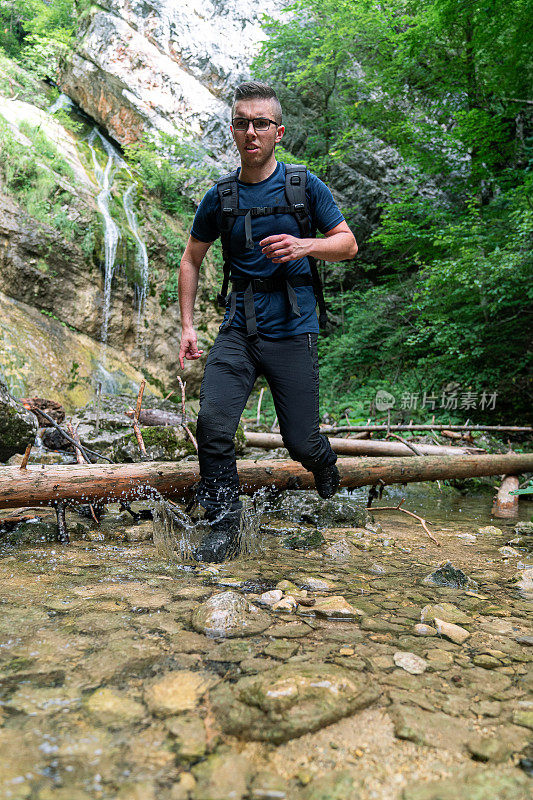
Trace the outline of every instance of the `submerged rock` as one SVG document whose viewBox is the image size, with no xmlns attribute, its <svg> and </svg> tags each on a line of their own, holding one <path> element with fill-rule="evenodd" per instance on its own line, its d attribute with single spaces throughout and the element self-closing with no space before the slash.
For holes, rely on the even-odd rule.
<svg viewBox="0 0 533 800">
<path fill-rule="evenodd" d="M 282 541 L 283 545 L 290 549 L 313 549 L 325 544 L 326 541 L 323 535 L 316 529 L 305 529 L 303 528 L 292 534 L 283 536 Z"/>
<path fill-rule="evenodd" d="M 144 699 L 152 713 L 162 718 L 194 709 L 206 691 L 214 685 L 218 679 L 212 675 L 204 672 L 194 672 L 187 670 L 179 670 L 170 673 L 154 681 L 145 691 Z"/>
<path fill-rule="evenodd" d="M 365 676 L 325 663 L 284 665 L 251 677 L 242 678 L 233 686 L 221 685 L 211 692 L 211 700 L 219 723 L 225 732 L 241 738 L 279 743 L 319 729 L 370 705 L 379 695 L 379 688 Z"/>
<path fill-rule="evenodd" d="M 398 651 L 393 656 L 394 663 L 399 667 L 411 674 L 417 675 L 425 672 L 428 666 L 428 662 L 424 659 L 414 654 L 414 653 Z"/>
<path fill-rule="evenodd" d="M 420 623 L 415 625 L 413 629 L 415 634 L 418 636 L 436 636 L 437 632 L 436 628 L 426 624 Z"/>
<path fill-rule="evenodd" d="M 516 770 L 510 773 L 493 770 L 484 770 L 465 775 L 455 775 L 451 778 L 429 782 L 419 782 L 405 789 L 402 796 L 402 800 L 490 800 L 524 800 L 527 796 L 529 781 L 527 777 Z"/>
<path fill-rule="evenodd" d="M 503 535 L 503 531 L 499 528 L 494 526 L 484 526 L 486 527 L 479 528 L 478 531 L 480 534 L 487 535 Z"/>
<path fill-rule="evenodd" d="M 436 618 L 451 623 L 457 623 L 468 624 L 474 620 L 454 605 L 450 603 L 443 602 L 438 604 L 424 606 L 421 612 L 421 622 L 426 623 L 432 623 Z"/>
<path fill-rule="evenodd" d="M 192 616 L 192 624 L 195 630 L 206 635 L 216 637 L 231 637 L 250 636 L 263 632 L 271 623 L 270 617 L 237 593 L 232 591 L 227 591 L 212 596 L 198 607 Z"/>
<path fill-rule="evenodd" d="M 87 711 L 101 724 L 111 728 L 124 726 L 141 721 L 146 714 L 146 709 L 141 703 L 114 689 L 106 687 L 92 693 L 84 704 Z"/>
<path fill-rule="evenodd" d="M 471 634 L 461 626 L 435 618 L 434 622 L 437 629 L 438 633 L 444 636 L 457 644 L 461 644 L 469 638 Z"/>
<path fill-rule="evenodd" d="M 336 618 L 355 619 L 364 616 L 363 612 L 347 602 L 343 595 L 331 596 L 318 599 L 312 609 L 315 614 L 329 618 Z"/>
<path fill-rule="evenodd" d="M 353 793 L 354 787 L 354 781 L 348 772 L 334 772 L 315 779 L 310 782 L 302 792 L 302 800 L 347 800 L 347 798 L 357 798 Z"/>
<path fill-rule="evenodd" d="M 195 766 L 192 771 L 197 781 L 194 797 L 200 800 L 242 800 L 248 796 L 247 784 L 251 776 L 251 765 L 243 755 L 230 753 L 212 755 L 205 761 Z"/>
<path fill-rule="evenodd" d="M 478 584 L 467 576 L 462 570 L 457 568 L 450 562 L 447 562 L 432 573 L 422 580 L 424 584 L 442 587 L 446 587 L 460 589 L 474 589 L 478 588 Z"/>
</svg>

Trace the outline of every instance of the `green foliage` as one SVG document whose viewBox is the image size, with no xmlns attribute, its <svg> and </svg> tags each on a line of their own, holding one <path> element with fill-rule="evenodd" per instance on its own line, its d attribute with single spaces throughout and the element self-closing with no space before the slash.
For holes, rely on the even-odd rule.
<svg viewBox="0 0 533 800">
<path fill-rule="evenodd" d="M 0 45 L 8 55 L 19 60 L 29 70 L 41 78 L 56 78 L 59 61 L 71 47 L 76 20 L 73 0 L 55 0 L 49 3 L 42 0 L 10 0 L 0 6 Z"/>
<path fill-rule="evenodd" d="M 407 171 L 383 207 L 380 223 L 362 252 L 361 273 L 351 265 L 326 268 L 328 300 L 339 324 L 321 343 L 323 408 L 367 417 L 377 388 L 405 392 L 439 391 L 453 381 L 466 389 L 499 391 L 499 413 L 527 414 L 527 348 L 532 292 L 532 213 L 533 121 L 528 100 L 533 79 L 533 59 L 530 46 L 532 0 L 482 0 L 474 4 L 467 0 L 383 0 L 295 0 L 279 20 L 265 19 L 268 38 L 254 64 L 255 76 L 272 81 L 290 116 L 285 141 L 298 158 L 327 180 L 332 165 L 388 144 L 396 148 L 405 160 Z"/>
<path fill-rule="evenodd" d="M 196 187 L 211 177 L 210 172 L 203 162 L 205 154 L 200 146 L 188 140 L 182 135 L 171 135 L 160 131 L 158 141 L 145 133 L 141 140 L 125 148 L 126 158 L 138 171 L 145 188 L 159 199 L 163 208 L 171 213 L 181 214 L 192 209 L 192 204 L 184 194 L 184 190 Z"/>
</svg>

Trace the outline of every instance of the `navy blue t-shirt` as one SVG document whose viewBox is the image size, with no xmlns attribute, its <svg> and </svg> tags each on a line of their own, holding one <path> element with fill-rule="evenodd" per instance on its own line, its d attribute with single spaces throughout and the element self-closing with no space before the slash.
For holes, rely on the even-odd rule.
<svg viewBox="0 0 533 800">
<path fill-rule="evenodd" d="M 310 274 L 310 266 L 307 257 L 279 264 L 274 263 L 262 253 L 259 242 L 268 236 L 278 234 L 289 234 L 299 238 L 301 234 L 295 216 L 284 213 L 252 218 L 253 250 L 245 250 L 244 216 L 236 217 L 231 234 L 232 278 L 250 278 Z M 292 314 L 287 299 L 286 292 L 254 293 L 254 301 L 258 332 L 269 338 L 282 338 L 304 333 L 318 333 L 315 297 L 312 286 L 295 287 L 301 318 Z M 285 163 L 278 162 L 275 171 L 265 180 L 252 184 L 238 181 L 239 208 L 244 209 L 255 207 L 287 205 L 285 190 Z M 306 194 L 313 227 L 325 234 L 345 219 L 334 201 L 330 191 L 324 183 L 308 170 L 306 186 Z M 218 192 L 216 184 L 206 194 L 199 205 L 192 225 L 191 234 L 194 238 L 206 243 L 215 241 L 220 234 L 221 214 Z M 243 292 L 239 292 L 232 326 L 246 330 L 243 302 Z M 227 307 L 224 322 L 228 319 L 229 311 Z"/>
</svg>

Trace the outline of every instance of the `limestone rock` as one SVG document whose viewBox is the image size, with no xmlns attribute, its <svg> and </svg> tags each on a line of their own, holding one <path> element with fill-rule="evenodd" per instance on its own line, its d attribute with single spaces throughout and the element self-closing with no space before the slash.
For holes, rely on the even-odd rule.
<svg viewBox="0 0 533 800">
<path fill-rule="evenodd" d="M 250 791 L 250 800 L 284 800 L 289 797 L 289 790 L 286 781 L 278 775 L 269 771 L 263 770 L 254 776 Z"/>
<path fill-rule="evenodd" d="M 351 775 L 347 772 L 340 772 L 336 771 L 312 780 L 305 788 L 302 793 L 302 800 L 347 800 L 347 798 L 355 798 L 354 789 L 354 781 Z"/>
<path fill-rule="evenodd" d="M 435 618 L 434 622 L 437 629 L 438 633 L 458 644 L 462 644 L 470 637 L 470 633 L 460 626 Z"/>
<path fill-rule="evenodd" d="M 503 531 L 499 528 L 494 526 L 484 526 L 486 527 L 479 528 L 478 531 L 480 534 L 489 535 L 503 535 Z"/>
<path fill-rule="evenodd" d="M 468 774 L 456 774 L 451 778 L 429 782 L 418 782 L 406 788 L 403 793 L 402 800 L 490 800 L 523 800 L 527 797 L 529 781 L 525 774 L 515 770 L 509 773 L 486 769 Z"/>
<path fill-rule="evenodd" d="M 24 453 L 27 445 L 34 442 L 38 427 L 37 419 L 34 414 L 28 411 L 11 396 L 5 383 L 0 376 L 0 461 L 6 461 L 16 453 Z"/>
<path fill-rule="evenodd" d="M 203 720 L 196 716 L 188 716 L 170 717 L 165 720 L 165 726 L 176 739 L 176 751 L 180 761 L 195 761 L 201 758 L 205 755 L 207 747 L 207 738 L 205 726 Z"/>
<path fill-rule="evenodd" d="M 517 581 L 518 587 L 523 597 L 527 599 L 533 599 L 533 568 L 528 568 L 520 571 L 517 576 Z"/>
<path fill-rule="evenodd" d="M 289 613 L 293 613 L 296 609 L 298 604 L 295 598 L 290 595 L 287 595 L 272 606 L 273 611 L 285 611 Z"/>
<path fill-rule="evenodd" d="M 354 619 L 364 617 L 363 612 L 358 609 L 346 601 L 342 594 L 337 596 L 330 596 L 322 598 L 318 598 L 312 609 L 315 614 L 329 618 L 339 618 Z"/>
<path fill-rule="evenodd" d="M 454 605 L 450 603 L 443 602 L 438 604 L 425 606 L 421 612 L 421 622 L 426 623 L 432 623 L 436 617 L 449 623 L 464 624 L 472 623 L 472 618 L 463 612 Z"/>
<path fill-rule="evenodd" d="M 329 664 L 317 663 L 312 665 L 306 664 L 287 664 L 251 677 L 242 678 L 233 687 L 227 684 L 218 686 L 211 694 L 212 703 L 219 723 L 225 732 L 241 738 L 279 743 L 319 729 L 371 704 L 379 696 L 379 688 L 365 676 Z"/>
<path fill-rule="evenodd" d="M 155 680 L 145 691 L 144 698 L 146 703 L 153 714 L 162 717 L 170 716 L 194 709 L 207 690 L 217 683 L 217 678 L 205 672 L 194 672 L 187 670 L 180 670 L 168 673 L 164 676 Z"/>
<path fill-rule="evenodd" d="M 262 593 L 258 599 L 259 604 L 260 603 L 268 606 L 272 606 L 281 600 L 283 596 L 283 591 L 279 589 L 275 589 Z"/>
<path fill-rule="evenodd" d="M 437 629 L 427 624 L 419 623 L 414 626 L 413 630 L 417 636 L 437 636 Z"/>
<path fill-rule="evenodd" d="M 227 591 L 212 596 L 198 607 L 192 616 L 192 624 L 195 630 L 206 635 L 216 637 L 231 637 L 250 636 L 264 631 L 271 623 L 271 618 L 234 591 Z"/>
<path fill-rule="evenodd" d="M 119 727 L 141 721 L 146 714 L 146 709 L 141 703 L 130 698 L 123 693 L 109 687 L 105 687 L 91 694 L 84 704 L 89 714 L 101 724 L 107 727 Z"/>
<path fill-rule="evenodd" d="M 195 766 L 192 771 L 197 781 L 194 794 L 195 800 L 242 800 L 248 796 L 247 784 L 251 774 L 251 767 L 247 759 L 242 755 L 230 753 L 217 754 L 211 756 L 205 761 Z"/>
<path fill-rule="evenodd" d="M 319 592 L 326 591 L 334 591 L 336 588 L 336 584 L 332 581 L 320 577 L 310 576 L 305 576 L 300 578 L 299 579 L 299 583 L 302 587 L 311 591 Z"/>
<path fill-rule="evenodd" d="M 414 654 L 414 653 L 399 651 L 393 654 L 394 663 L 399 667 L 412 674 L 416 675 L 421 674 L 426 671 L 428 665 L 426 660 Z"/>
</svg>

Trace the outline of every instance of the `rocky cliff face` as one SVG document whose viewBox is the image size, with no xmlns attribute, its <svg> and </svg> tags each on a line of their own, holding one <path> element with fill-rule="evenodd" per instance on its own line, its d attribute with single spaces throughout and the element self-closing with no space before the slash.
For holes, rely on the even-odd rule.
<svg viewBox="0 0 533 800">
<path fill-rule="evenodd" d="M 262 13 L 275 13 L 278 3 L 268 0 L 255 8 L 243 0 L 182 0 L 178 4 L 173 0 L 104 0 L 88 14 L 81 32 L 78 50 L 60 78 L 61 89 L 103 126 L 122 144 L 134 142 L 143 131 L 153 129 L 195 136 L 205 148 L 205 158 L 210 159 L 224 171 L 233 161 L 233 144 L 228 130 L 231 94 L 236 84 L 249 77 L 249 65 L 264 35 L 259 24 Z"/>
<path fill-rule="evenodd" d="M 176 381 L 180 326 L 177 302 L 160 303 L 169 275 L 169 235 L 180 241 L 187 237 L 181 221 L 157 210 L 151 198 L 144 197 L 140 186 L 136 194 L 137 215 L 143 222 L 142 232 L 149 249 L 150 278 L 141 317 L 135 287 L 135 245 L 123 205 L 124 174 L 119 171 L 111 209 L 116 223 L 121 227 L 121 238 L 111 290 L 107 346 L 101 345 L 104 295 L 103 242 L 103 217 L 96 201 L 102 190 L 95 179 L 87 146 L 37 105 L 0 96 L 0 135 L 5 152 L 10 152 L 11 165 L 0 164 L 0 370 L 14 395 L 39 394 L 73 405 L 88 401 L 98 381 L 105 391 L 131 391 L 145 373 L 154 386 L 171 388 Z M 203 308 L 200 336 L 206 345 L 214 334 L 218 312 L 209 300 L 210 266 L 207 262 L 200 289 Z M 58 221 L 54 207 L 40 219 L 33 217 L 31 203 L 43 203 L 36 186 L 20 192 L 17 186 L 35 181 L 48 180 L 50 203 L 57 194 L 65 199 Z M 191 391 L 199 384 L 201 364 L 188 364 L 187 377 Z M 11 170 L 20 177 L 3 188 L 1 178 Z M 32 135 L 35 130 L 45 139 L 44 149 Z M 45 158 L 47 148 L 54 146 L 51 161 Z"/>
<path fill-rule="evenodd" d="M 235 166 L 235 149 L 228 130 L 232 92 L 238 83 L 249 78 L 251 61 L 265 35 L 260 25 L 262 14 L 277 16 L 286 4 L 280 0 L 266 0 L 257 8 L 242 0 L 181 0 L 178 4 L 173 0 L 104 0 L 87 15 L 81 32 L 77 52 L 64 68 L 60 81 L 63 91 L 99 122 L 122 144 L 134 142 L 144 131 L 180 132 L 202 145 L 204 161 L 221 175 Z M 366 238 L 378 221 L 380 208 L 389 196 L 391 185 L 397 185 L 405 176 L 405 165 L 396 151 L 382 142 L 369 139 L 370 145 L 355 145 L 343 164 L 338 164 L 328 180 L 359 240 Z M 298 111 L 285 108 L 289 144 L 298 140 Z M 203 186 L 191 190 L 199 200 Z"/>
</svg>

